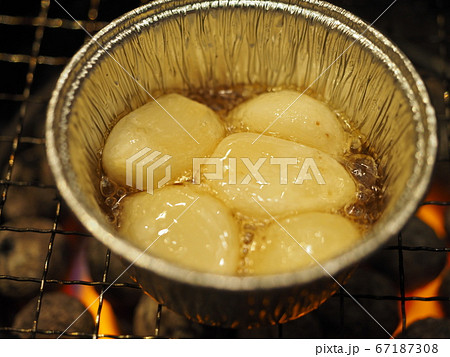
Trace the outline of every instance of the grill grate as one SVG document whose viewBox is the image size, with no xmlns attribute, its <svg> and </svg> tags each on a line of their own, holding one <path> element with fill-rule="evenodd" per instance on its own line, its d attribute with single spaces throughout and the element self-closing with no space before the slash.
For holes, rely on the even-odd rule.
<svg viewBox="0 0 450 357">
<path fill-rule="evenodd" d="M 39 285 L 33 327 L 29 329 L 12 328 L 11 319 L 0 320 L 0 335 L 11 336 L 7 333 L 25 333 L 33 338 L 48 335 L 59 335 L 64 331 L 39 330 L 39 320 L 42 310 L 42 298 L 52 286 L 86 286 L 99 287 L 102 293 L 109 284 L 107 280 L 110 261 L 110 250 L 106 252 L 102 280 L 95 281 L 48 279 L 49 264 L 53 253 L 55 241 L 64 237 L 71 237 L 80 240 L 90 236 L 77 224 L 59 195 L 54 183 L 48 176 L 40 176 L 35 173 L 43 167 L 33 166 L 30 175 L 21 176 L 18 167 L 28 147 L 43 151 L 45 140 L 43 136 L 43 125 L 45 118 L 45 108 L 58 75 L 70 58 L 86 39 L 86 34 L 61 8 L 58 3 L 68 10 L 90 34 L 94 34 L 111 20 L 147 1 L 143 0 L 120 2 L 109 0 L 80 0 L 76 2 L 67 0 L 40 0 L 15 2 L 5 0 L 0 3 L 0 106 L 0 194 L 0 231 L 35 233 L 48 240 L 48 250 L 39 276 L 30 277 L 22 276 L 0 275 L 0 279 Z M 394 40 L 413 61 L 427 85 L 440 121 L 444 123 L 450 119 L 450 105 L 449 90 L 450 66 L 446 64 L 450 30 L 449 6 L 443 1 L 414 0 L 410 1 L 399 1 L 374 25 Z M 401 307 L 402 330 L 406 327 L 407 316 L 406 301 L 450 301 L 450 296 L 405 296 L 403 256 L 405 251 L 426 251 L 435 254 L 447 254 L 450 249 L 427 246 L 415 247 L 402 246 L 402 234 L 398 234 L 398 246 L 390 246 L 385 250 L 397 250 L 399 259 L 400 291 L 399 296 L 369 295 L 353 295 L 359 299 L 369 299 L 387 301 L 400 301 Z M 51 197 L 50 203 L 52 226 L 47 229 L 35 229 L 25 221 L 21 224 L 12 226 L 6 220 L 6 211 L 20 199 L 29 201 L 29 210 L 36 206 L 40 209 L 40 198 Z M 347 9 L 370 22 L 388 6 L 390 1 L 374 1 L 364 5 L 354 0 L 331 1 Z M 137 336 L 129 334 L 112 335 L 99 333 L 99 323 L 103 308 L 103 298 L 101 293 L 93 334 L 78 332 L 64 332 L 68 336 L 97 338 L 102 337 L 123 338 L 158 337 L 161 321 L 161 305 L 155 315 L 155 334 L 148 336 Z M 437 165 L 435 181 L 449 176 L 449 155 L 444 153 L 442 162 Z M 344 321 L 346 317 L 342 302 L 348 296 L 341 290 L 333 297 L 341 301 L 340 321 Z M 129 283 L 114 283 L 111 289 L 137 289 L 138 285 Z M 438 200 L 422 203 L 434 207 L 449 206 L 450 202 Z M 12 306 L 1 303 L 1 314 L 7 315 Z M 279 325 L 278 336 L 283 338 L 283 327 Z M 397 21 L 399 13 L 403 14 L 401 23 Z M 417 16 L 421 18 L 421 26 L 417 26 Z M 37 194 L 28 196 L 31 191 Z M 220 331 L 216 336 L 223 336 Z M 81 246 L 75 243 L 77 249 Z"/>
</svg>

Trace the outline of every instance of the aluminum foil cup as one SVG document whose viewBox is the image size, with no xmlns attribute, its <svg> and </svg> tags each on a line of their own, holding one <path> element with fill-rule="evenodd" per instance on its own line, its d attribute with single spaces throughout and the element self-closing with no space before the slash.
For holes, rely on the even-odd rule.
<svg viewBox="0 0 450 357">
<path fill-rule="evenodd" d="M 103 29 L 75 55 L 60 77 L 49 106 L 46 133 L 48 157 L 60 191 L 72 210 L 96 238 L 133 265 L 133 274 L 144 290 L 173 310 L 204 323 L 235 327 L 244 327 L 284 322 L 302 315 L 317 307 L 335 291 L 353 265 L 380 247 L 389 237 L 398 232 L 415 210 L 426 190 L 434 162 L 437 143 L 435 115 L 422 81 L 405 55 L 381 34 L 345 10 L 321 1 L 282 0 L 278 1 L 156 1 L 130 12 Z M 269 87 L 285 86 L 310 87 L 335 108 L 344 111 L 367 138 L 371 148 L 379 155 L 380 168 L 385 175 L 384 190 L 385 202 L 380 219 L 358 244 L 343 254 L 320 266 L 283 274 L 248 277 L 221 276 L 188 270 L 148 254 L 140 256 L 140 250 L 124 240 L 108 222 L 101 208 L 102 196 L 99 190 L 99 154 L 111 127 L 116 118 L 139 107 L 150 99 L 146 90 L 156 95 L 176 90 L 191 91 L 244 84 L 262 84 Z"/>
</svg>

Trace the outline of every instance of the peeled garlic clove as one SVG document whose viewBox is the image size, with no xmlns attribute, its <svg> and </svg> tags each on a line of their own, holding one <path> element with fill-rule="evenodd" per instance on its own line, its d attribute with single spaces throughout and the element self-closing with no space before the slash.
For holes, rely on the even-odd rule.
<svg viewBox="0 0 450 357">
<path fill-rule="evenodd" d="M 291 271 L 320 264 L 324 264 L 328 260 L 341 254 L 351 248 L 360 237 L 360 233 L 354 224 L 346 218 L 335 214 L 311 212 L 289 217 L 272 223 L 265 229 L 259 232 L 254 238 L 252 246 L 248 255 L 248 271 L 255 275 L 262 274 L 273 274 Z"/>
<path fill-rule="evenodd" d="M 161 188 L 152 195 L 145 192 L 138 193 L 127 196 L 120 204 L 119 231 L 123 236 L 142 250 L 148 248 L 147 253 L 153 255 L 194 270 L 224 274 L 236 274 L 239 258 L 239 229 L 229 209 L 221 202 L 207 193 L 197 192 L 185 185 L 175 185 Z"/>
<path fill-rule="evenodd" d="M 153 180 L 153 188 L 157 188 L 159 182 L 164 183 L 166 176 L 171 178 L 168 182 L 172 182 L 192 169 L 192 157 L 204 157 L 210 154 L 225 134 L 225 130 L 217 114 L 206 106 L 178 94 L 169 94 L 157 98 L 159 106 L 155 101 L 151 101 L 122 118 L 113 128 L 106 141 L 103 152 L 102 161 L 103 168 L 107 176 L 120 185 L 128 185 L 143 190 L 147 190 L 147 167 L 155 163 L 155 169 L 149 178 Z M 126 176 L 126 160 L 132 161 L 132 175 L 128 175 L 132 180 L 127 183 Z M 139 163 L 143 164 L 148 160 L 141 172 L 136 173 L 136 167 Z M 140 151 L 147 148 L 147 152 Z M 158 160 L 162 160 L 159 165 Z"/>
<path fill-rule="evenodd" d="M 345 132 L 335 113 L 325 104 L 305 94 L 291 90 L 281 90 L 283 91 L 265 93 L 243 103 L 230 112 L 228 119 L 231 124 L 241 130 L 266 134 L 297 142 L 301 144 L 319 149 L 333 155 L 339 155 L 344 152 L 346 140 Z"/>
<path fill-rule="evenodd" d="M 223 172 L 217 171 L 221 165 L 205 165 L 200 168 L 205 182 L 216 192 L 218 198 L 225 202 L 228 207 L 249 217 L 262 218 L 268 218 L 272 215 L 276 216 L 311 211 L 319 211 L 330 212 L 337 210 L 356 199 L 356 187 L 354 181 L 342 165 L 329 155 L 316 149 L 311 148 L 283 139 L 250 133 L 239 133 L 228 136 L 219 143 L 211 158 L 223 164 Z"/>
</svg>

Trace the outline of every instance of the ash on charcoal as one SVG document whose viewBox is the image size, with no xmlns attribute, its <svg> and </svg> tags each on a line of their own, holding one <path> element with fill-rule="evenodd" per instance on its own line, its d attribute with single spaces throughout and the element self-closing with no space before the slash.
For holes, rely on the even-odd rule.
<svg viewBox="0 0 450 357">
<path fill-rule="evenodd" d="M 45 185 L 55 185 L 54 179 L 49 166 L 47 162 L 45 149 L 45 145 L 32 145 L 27 147 L 23 144 L 16 154 L 11 180 L 13 181 L 30 182 L 38 182 Z"/>
<path fill-rule="evenodd" d="M 54 181 L 47 162 L 45 154 L 45 149 L 43 145 L 35 145 L 26 149 L 19 149 L 16 154 L 11 178 L 13 182 L 18 182 L 25 183 L 30 186 L 9 186 L 7 194 L 7 199 L 4 207 L 3 216 L 6 220 L 10 220 L 25 216 L 37 216 L 50 218 L 54 218 L 56 203 L 56 190 L 51 188 L 45 188 L 33 186 L 34 184 L 54 185 Z"/>
<path fill-rule="evenodd" d="M 387 338 L 394 332 L 400 321 L 398 310 L 398 301 L 389 299 L 383 299 L 381 297 L 396 296 L 396 290 L 391 281 L 381 274 L 366 268 L 359 268 L 353 275 L 345 285 L 345 289 L 369 312 L 371 316 L 342 291 L 342 296 L 334 296 L 322 305 L 317 311 L 324 333 L 325 338 Z M 354 297 L 357 295 L 361 295 L 361 297 Z M 373 316 L 377 322 L 370 317 Z"/>
<path fill-rule="evenodd" d="M 168 338 L 235 338 L 236 330 L 232 329 L 203 325 L 190 320 L 183 316 L 179 315 L 167 308 L 163 306 L 161 313 L 159 337 Z M 157 318 L 158 303 L 148 296 L 143 295 L 135 311 L 133 322 L 133 334 L 139 336 L 154 336 Z"/>
<path fill-rule="evenodd" d="M 413 290 L 425 285 L 433 280 L 439 275 L 446 265 L 446 256 L 445 252 L 424 251 L 411 251 L 403 249 L 403 264 L 405 284 L 405 289 L 408 291 Z M 402 246 L 418 247 L 445 248 L 445 241 L 438 238 L 432 228 L 416 217 L 412 217 L 401 231 L 402 242 Z M 390 250 L 382 249 L 373 255 L 367 262 L 371 267 L 380 272 L 390 279 L 399 287 L 400 282 L 399 263 L 399 257 L 398 250 Z M 396 236 L 390 238 L 386 246 L 398 246 L 398 237 Z"/>
<path fill-rule="evenodd" d="M 48 250 L 50 234 L 31 232 L 17 232 L 4 230 L 0 232 L 0 275 L 6 275 L 24 278 L 28 277 L 41 279 L 44 269 L 44 265 Z M 67 242 L 65 237 L 55 237 L 47 278 L 50 279 L 63 279 L 69 265 L 67 257 Z M 18 299 L 27 299 L 39 293 L 39 283 L 23 281 L 19 281 L 3 278 L 0 281 L 0 295 L 11 298 Z M 22 228 L 51 229 L 53 223 L 45 218 L 31 217 L 23 217 L 23 218 L 5 223 L 5 226 L 17 227 Z M 57 286 L 47 285 L 45 289 Z"/>
<path fill-rule="evenodd" d="M 237 338 L 251 339 L 262 338 L 266 339 L 269 338 L 274 338 L 303 339 L 322 338 L 324 337 L 320 321 L 316 312 L 312 312 L 295 320 L 285 323 L 280 326 L 277 325 L 246 330 L 244 329 L 238 330 L 237 334 Z M 281 330 L 281 337 L 280 334 L 280 328 Z"/>
<path fill-rule="evenodd" d="M 23 217 L 41 216 L 50 219 L 55 216 L 56 206 L 56 192 L 53 190 L 30 186 L 11 186 L 8 188 L 7 199 L 4 206 L 4 217 L 8 220 L 14 220 Z"/>
<path fill-rule="evenodd" d="M 444 297 L 445 297 L 449 300 L 446 301 L 440 301 L 440 303 L 444 312 L 446 316 L 446 317 L 450 317 L 450 269 L 447 269 L 447 270 L 443 276 L 442 284 L 441 285 L 438 292 L 439 296 Z"/>
<path fill-rule="evenodd" d="M 190 338 L 203 337 L 207 332 L 207 328 L 184 317 L 164 307 L 163 306 L 161 315 L 159 337 L 178 338 Z M 133 334 L 140 336 L 154 336 L 157 318 L 158 303 L 148 296 L 144 295 L 140 300 L 138 305 L 135 311 L 133 323 Z"/>
<path fill-rule="evenodd" d="M 53 292 L 44 294 L 40 311 L 37 328 L 38 330 L 55 331 L 53 334 L 36 333 L 36 338 L 56 338 L 73 322 L 75 323 L 69 328 L 67 332 L 78 332 L 92 334 L 94 330 L 94 322 L 89 312 L 85 312 L 85 307 L 80 301 L 73 297 L 61 292 Z M 32 329 L 35 317 L 37 302 L 37 298 L 30 301 L 16 316 L 13 327 L 19 329 Z M 17 333 L 20 338 L 30 338 L 32 333 Z M 62 336 L 62 338 L 80 338 L 76 336 Z"/>
<path fill-rule="evenodd" d="M 410 325 L 404 332 L 400 334 L 397 338 L 424 338 L 428 339 L 441 338 L 450 338 L 450 320 L 446 319 L 429 318 L 417 321 Z"/>
</svg>

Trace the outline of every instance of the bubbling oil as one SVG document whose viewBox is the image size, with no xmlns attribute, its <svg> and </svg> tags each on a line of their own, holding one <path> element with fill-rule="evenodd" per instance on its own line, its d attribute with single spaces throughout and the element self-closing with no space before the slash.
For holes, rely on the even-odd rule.
<svg viewBox="0 0 450 357">
<path fill-rule="evenodd" d="M 334 111 L 349 138 L 345 152 L 341 157 L 336 158 L 346 169 L 351 175 L 357 188 L 356 199 L 338 211 L 332 213 L 339 214 L 355 223 L 363 235 L 377 220 L 381 214 L 383 203 L 383 176 L 379 169 L 376 153 L 370 151 L 364 137 L 355 127 L 345 113 Z M 227 135 L 247 131 L 246 128 L 238 128 L 227 120 L 228 113 L 238 105 L 265 92 L 286 89 L 291 89 L 303 92 L 297 88 L 269 88 L 258 85 L 241 85 L 231 88 L 227 87 L 178 93 L 205 105 L 217 113 L 225 126 Z M 100 190 L 103 200 L 101 204 L 109 222 L 120 229 L 120 202 L 129 195 L 140 191 L 130 187 L 122 187 L 107 177 L 102 168 L 100 151 L 99 170 L 99 182 Z M 249 272 L 248 267 L 248 253 L 252 246 L 254 238 L 259 230 L 264 229 L 271 222 L 271 218 L 263 219 L 258 219 L 235 212 L 234 217 L 240 228 L 240 262 L 236 272 L 239 275 L 245 275 Z M 181 185 L 192 181 L 192 172 L 189 171 L 175 181 L 172 185 Z M 208 185 L 200 184 L 197 188 L 202 191 L 206 191 L 215 196 L 213 189 Z M 311 97 L 323 101 L 321 97 L 309 89 L 306 94 Z M 294 215 L 302 212 L 289 212 L 289 215 Z M 267 135 L 277 136 L 275 132 Z"/>
<path fill-rule="evenodd" d="M 369 150 L 369 146 L 364 137 L 344 112 L 333 110 L 349 137 L 346 150 L 343 156 L 337 159 L 347 170 L 354 180 L 357 187 L 357 196 L 354 202 L 350 203 L 341 210 L 336 212 L 357 223 L 362 232 L 366 232 L 377 220 L 381 214 L 383 202 L 382 177 L 378 166 L 377 155 L 373 151 Z M 190 98 L 208 106 L 217 112 L 226 125 L 227 133 L 231 134 L 244 131 L 240 128 L 234 127 L 227 119 L 228 113 L 238 105 L 265 92 L 286 89 L 292 89 L 302 93 L 303 89 L 289 87 L 269 88 L 258 85 L 250 86 L 241 85 L 233 88 L 225 88 L 213 90 L 203 90 L 192 93 L 182 93 Z M 316 93 L 309 89 L 304 93 L 323 102 L 322 98 Z"/>
</svg>

